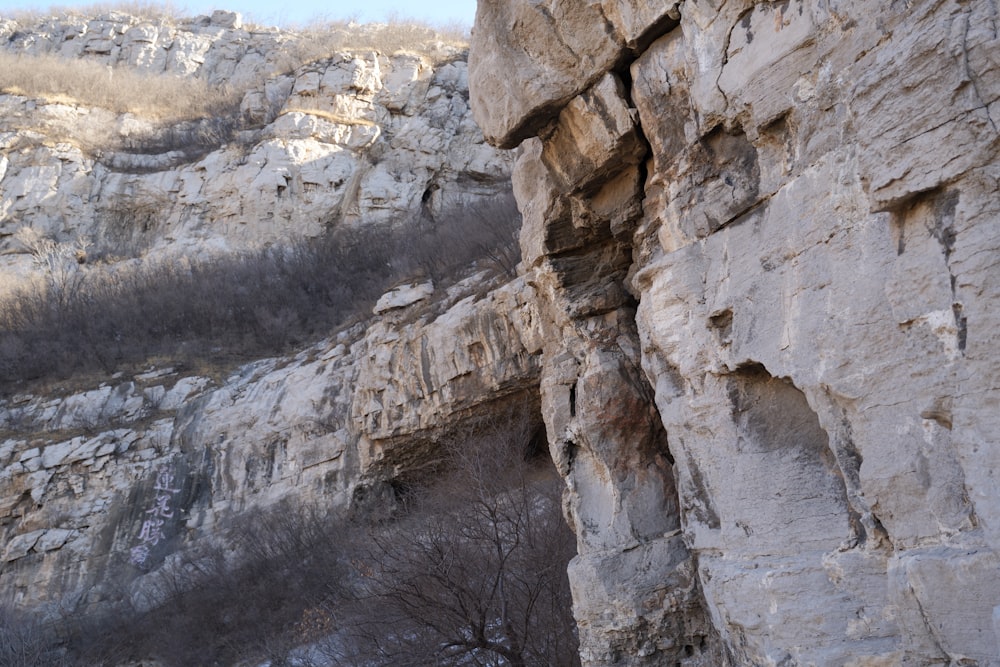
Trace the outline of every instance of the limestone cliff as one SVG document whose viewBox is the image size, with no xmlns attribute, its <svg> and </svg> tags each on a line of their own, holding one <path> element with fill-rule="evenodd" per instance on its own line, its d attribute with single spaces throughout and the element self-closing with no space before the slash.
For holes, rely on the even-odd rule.
<svg viewBox="0 0 1000 667">
<path fill-rule="evenodd" d="M 99 203 L 110 193 L 157 192 L 169 204 L 151 249 L 227 247 L 313 233 L 327 213 L 379 220 L 466 194 L 486 197 L 501 187 L 511 156 L 483 145 L 469 113 L 492 145 L 514 151 L 513 182 L 523 220 L 518 278 L 472 278 L 447 290 L 413 284 L 387 295 L 373 318 L 287 357 L 259 360 L 221 379 L 165 368 L 51 395 L 23 394 L 0 403 L 0 586 L 25 606 L 60 605 L 80 610 L 125 596 L 141 601 L 150 576 L 234 515 L 251 516 L 285 498 L 347 506 L 375 502 L 396 483 L 435 464 L 435 440 L 464 421 L 518 401 L 542 412 L 551 455 L 566 483 L 565 512 L 577 535 L 578 555 L 569 569 L 585 665 L 1000 665 L 1000 520 L 997 314 L 1000 309 L 997 100 L 1000 96 L 996 11 L 988 0 L 830 1 L 480 0 L 468 66 L 469 112 L 462 56 L 436 64 L 415 55 L 351 54 L 280 72 L 241 101 L 247 115 L 264 119 L 247 137 L 249 149 L 223 146 L 196 158 L 92 155 L 47 139 L 26 147 L 23 128 L 11 126 L 0 167 L 4 234 L 29 223 L 59 238 L 102 228 Z M 261 70 L 279 36 L 242 28 L 224 13 L 177 31 L 122 23 L 9 31 L 8 43 L 167 69 L 182 61 L 209 78 Z M 0 101 L 40 118 L 77 113 L 8 95 Z M 324 123 L 354 106 L 366 123 Z"/>
<path fill-rule="evenodd" d="M 70 382 L 0 400 L 0 603 L 85 614 L 92 606 L 124 597 L 141 598 L 145 577 L 200 540 L 217 536 L 219 524 L 238 515 L 248 516 L 283 499 L 345 508 L 385 494 L 394 478 L 435 464 L 435 439 L 468 418 L 489 414 L 513 403 L 537 404 L 537 321 L 524 284 L 481 272 L 449 288 L 422 282 L 391 291 L 359 323 L 288 357 L 261 360 L 219 377 L 160 363 L 146 372 Z M 312 237 L 342 225 L 404 225 L 413 218 L 434 216 L 456 202 L 490 198 L 509 189 L 510 155 L 486 145 L 469 112 L 465 47 L 379 38 L 379 26 L 348 26 L 348 33 L 317 36 L 244 25 L 236 14 L 220 12 L 186 21 L 151 21 L 116 12 L 99 18 L 61 16 L 23 24 L 0 19 L 3 48 L 26 57 L 48 54 L 109 66 L 109 76 L 168 74 L 236 87 L 235 135 L 200 135 L 198 122 L 179 125 L 65 99 L 36 98 L 15 92 L 0 94 L 0 290 L 40 270 L 18 232 L 25 228 L 56 242 L 106 244 L 110 261 L 177 255 L 207 257 Z M 110 128 L 107 146 L 93 146 L 86 134 Z M 158 140 L 178 136 L 179 150 L 163 150 Z"/>
<path fill-rule="evenodd" d="M 0 421 L 6 432 L 0 444 L 0 512 L 4 536 L 0 580 L 6 593 L 21 605 L 39 608 L 58 604 L 84 614 L 89 607 L 127 595 L 142 597 L 144 574 L 156 570 L 191 543 L 211 536 L 218 526 L 238 515 L 251 516 L 282 500 L 341 508 L 390 492 L 388 482 L 435 463 L 434 440 L 466 419 L 498 411 L 504 404 L 537 404 L 536 318 L 523 281 L 517 280 L 484 294 L 481 275 L 442 294 L 433 308 L 424 299 L 388 310 L 366 324 L 351 328 L 290 358 L 270 359 L 247 365 L 221 381 L 162 369 L 65 396 L 21 395 L 0 403 Z M 169 488 L 167 514 L 152 539 L 148 513 Z"/>
<path fill-rule="evenodd" d="M 996 313 L 1000 312 L 997 100 L 1000 93 L 995 6 L 990 2 L 773 2 L 689 0 L 682 2 L 480 0 L 470 60 L 473 112 L 488 139 L 500 147 L 521 146 L 513 177 L 523 220 L 524 273 L 542 317 L 541 400 L 552 455 L 564 477 L 580 553 L 570 569 L 585 665 L 1000 665 L 1000 519 Z"/>
<path fill-rule="evenodd" d="M 34 98 L 16 90 L 0 95 L 0 268 L 7 282 L 29 271 L 30 262 L 15 234 L 23 226 L 63 243 L 83 239 L 105 253 L 125 257 L 153 253 L 197 255 L 265 246 L 317 235 L 338 224 L 395 224 L 426 209 L 435 214 L 457 201 L 493 196 L 509 184 L 510 157 L 486 145 L 469 112 L 464 46 L 435 42 L 432 35 L 408 35 L 402 27 L 352 26 L 320 35 L 243 24 L 238 14 L 223 12 L 187 20 L 146 19 L 115 12 L 99 17 L 62 16 L 18 22 L 0 17 L 0 52 L 27 58 L 47 56 L 106 67 L 111 88 L 125 75 L 189 79 L 232 91 L 233 108 L 206 118 L 169 122 L 150 114 L 123 112 L 59 95 Z"/>
</svg>

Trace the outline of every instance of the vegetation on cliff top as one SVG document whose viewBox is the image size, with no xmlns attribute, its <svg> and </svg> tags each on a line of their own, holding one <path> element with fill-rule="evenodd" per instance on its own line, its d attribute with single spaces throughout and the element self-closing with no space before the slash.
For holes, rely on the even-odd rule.
<svg viewBox="0 0 1000 667">
<path fill-rule="evenodd" d="M 238 107 L 242 93 L 228 86 L 213 85 L 199 78 L 150 73 L 124 67 L 110 67 L 88 59 L 69 59 L 53 54 L 27 55 L 0 50 L 0 92 L 48 102 L 103 109 L 119 113 L 129 113 L 148 119 L 166 123 L 232 113 L 234 106 Z"/>
</svg>

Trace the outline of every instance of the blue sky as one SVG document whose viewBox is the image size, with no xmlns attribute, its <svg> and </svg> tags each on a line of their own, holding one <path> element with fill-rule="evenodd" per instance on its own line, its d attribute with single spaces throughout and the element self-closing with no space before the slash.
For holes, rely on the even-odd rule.
<svg viewBox="0 0 1000 667">
<path fill-rule="evenodd" d="M 379 21 L 394 15 L 400 18 L 413 18 L 437 24 L 458 23 L 471 26 L 475 16 L 476 0 L 431 0 L 427 2 L 418 2 L 399 0 L 339 0 L 282 2 L 273 0 L 179 0 L 166 4 L 192 15 L 208 13 L 215 9 L 224 9 L 237 11 L 256 22 L 265 24 L 286 25 L 293 23 L 305 24 L 315 19 L 325 19 L 335 20 L 353 18 L 362 21 Z M 27 0 L 0 0 L 0 16 L 11 10 L 26 9 L 46 11 L 54 7 L 107 5 L 115 5 L 114 0 L 106 2 L 63 0 L 52 2 L 31 2 Z"/>
</svg>

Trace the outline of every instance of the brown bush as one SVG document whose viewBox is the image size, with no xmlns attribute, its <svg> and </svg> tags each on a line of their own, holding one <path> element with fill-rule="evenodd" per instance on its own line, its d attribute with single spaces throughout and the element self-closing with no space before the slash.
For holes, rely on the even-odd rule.
<svg viewBox="0 0 1000 667">
<path fill-rule="evenodd" d="M 323 237 L 296 244 L 205 261 L 165 261 L 106 267 L 78 263 L 77 247 L 39 239 L 35 252 L 43 280 L 0 299 L 0 393 L 16 390 L 21 382 L 97 371 L 109 373 L 142 365 L 148 358 L 166 358 L 182 364 L 246 360 L 285 352 L 295 346 L 321 339 L 350 317 L 369 314 L 376 299 L 395 283 L 419 274 L 431 275 L 442 284 L 476 267 L 511 272 L 517 257 L 514 234 L 520 221 L 511 197 L 501 197 L 491 204 L 456 207 L 440 218 L 435 232 L 427 235 L 421 227 L 339 229 Z M 129 221 L 118 218 L 111 223 L 123 244 L 137 242 L 129 233 Z M 124 208 L 118 213 L 134 212 L 132 226 L 156 223 L 145 218 L 149 211 Z"/>
<path fill-rule="evenodd" d="M 474 424 L 445 444 L 440 475 L 410 489 L 395 510 L 347 520 L 322 510 L 283 503 L 268 510 L 246 513 L 225 532 L 219 546 L 188 555 L 155 573 L 151 610 L 141 613 L 124 603 L 114 614 L 81 616 L 66 623 L 66 651 L 78 664 L 108 665 L 153 659 L 168 667 L 207 664 L 334 665 L 544 665 L 573 667 L 579 663 L 566 567 L 575 550 L 575 539 L 561 516 L 560 481 L 539 448 L 545 440 L 525 411 L 514 411 L 500 419 Z"/>
<path fill-rule="evenodd" d="M 87 59 L 69 59 L 53 55 L 29 55 L 0 51 L 0 91 L 34 98 L 101 108 L 120 113 L 132 113 L 139 116 L 164 122 L 173 122 L 231 114 L 241 99 L 241 92 L 210 84 L 202 79 L 141 72 L 124 67 L 110 67 Z"/>
<path fill-rule="evenodd" d="M 550 462 L 540 466 L 531 456 L 532 427 L 525 415 L 515 413 L 499 421 L 477 425 L 449 444 L 444 477 L 412 500 L 404 515 L 377 527 L 353 562 L 359 582 L 356 611 L 338 641 L 341 652 L 347 647 L 354 653 L 337 655 L 343 664 L 400 665 L 578 665 L 578 646 L 566 568 L 575 551 L 575 541 L 561 514 L 560 483 Z"/>
<path fill-rule="evenodd" d="M 72 664 L 58 645 L 55 632 L 52 627 L 30 613 L 0 605 L 0 665 L 7 667 L 60 667 Z"/>
<path fill-rule="evenodd" d="M 287 52 L 281 63 L 281 68 L 291 71 L 304 64 L 327 58 L 340 52 L 375 51 L 389 56 L 402 50 L 428 56 L 437 61 L 453 56 L 453 50 L 467 47 L 469 39 L 468 27 L 458 25 L 433 25 L 410 19 L 391 18 L 385 22 L 364 24 L 359 24 L 353 21 L 331 21 L 317 20 L 302 28 L 298 35 L 286 45 Z"/>
</svg>

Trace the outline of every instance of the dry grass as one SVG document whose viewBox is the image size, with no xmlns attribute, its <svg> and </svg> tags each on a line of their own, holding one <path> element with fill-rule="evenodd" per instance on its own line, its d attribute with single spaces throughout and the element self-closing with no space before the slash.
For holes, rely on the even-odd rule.
<svg viewBox="0 0 1000 667">
<path fill-rule="evenodd" d="M 304 48 L 311 48 L 325 55 L 341 50 L 364 50 L 369 49 L 389 54 L 399 51 L 412 51 L 421 53 L 447 47 L 462 48 L 468 45 L 468 30 L 460 26 L 434 26 L 426 23 L 393 19 L 383 23 L 359 24 L 354 22 L 334 21 L 307 26 L 301 33 Z"/>
<path fill-rule="evenodd" d="M 52 5 L 45 9 L 18 9 L 0 12 L 0 17 L 13 20 L 23 25 L 34 23 L 44 18 L 52 16 L 65 16 L 70 15 L 92 17 L 104 16 L 114 13 L 122 13 L 146 20 L 155 21 L 172 21 L 179 20 L 183 15 L 183 10 L 169 2 L 145 2 L 136 0 L 130 1 L 124 0 L 120 2 L 108 3 L 95 3 L 83 6 L 72 6 Z"/>
<path fill-rule="evenodd" d="M 278 68 L 291 71 L 305 64 L 324 59 L 341 52 L 362 52 L 373 51 L 386 55 L 407 52 L 427 57 L 436 62 L 444 61 L 468 47 L 469 35 L 468 28 L 458 25 L 435 26 L 415 21 L 392 19 L 384 23 L 361 24 L 350 21 L 318 21 L 298 30 L 296 38 L 285 45 L 287 53 Z"/>
<path fill-rule="evenodd" d="M 300 113 L 320 118 L 339 125 L 364 126 L 372 127 L 377 125 L 375 122 L 364 118 L 355 118 L 344 116 L 323 110 L 311 108 L 307 108 L 296 105 L 290 105 L 283 109 L 278 115 L 281 116 L 292 113 Z"/>
<path fill-rule="evenodd" d="M 235 116 L 244 91 L 262 85 L 264 80 L 278 71 L 291 72 L 306 64 L 327 58 L 339 53 L 375 51 L 384 54 L 411 52 L 440 63 L 449 59 L 468 46 L 468 30 L 461 26 L 437 27 L 413 21 L 391 20 L 385 23 L 365 24 L 343 21 L 317 22 L 290 33 L 282 46 L 284 52 L 269 71 L 261 71 L 255 80 L 244 81 L 239 88 L 211 85 L 198 77 L 155 74 L 120 66 L 113 67 L 86 59 L 69 59 L 53 55 L 27 55 L 0 50 L 0 92 L 66 105 L 105 109 L 117 113 L 129 113 L 163 124 L 221 116 Z M 95 5 L 75 10 L 52 8 L 53 14 L 95 16 L 116 12 L 170 24 L 182 22 L 172 5 L 140 2 Z M 4 16 L 27 26 L 41 21 L 45 13 L 20 10 Z"/>
<path fill-rule="evenodd" d="M 0 91 L 46 101 L 100 108 L 119 113 L 127 113 L 162 122 L 175 122 L 231 113 L 240 98 L 238 91 L 210 85 L 198 78 L 148 74 L 121 67 L 110 67 L 83 59 L 73 60 L 51 55 L 31 56 L 0 52 Z"/>
</svg>

